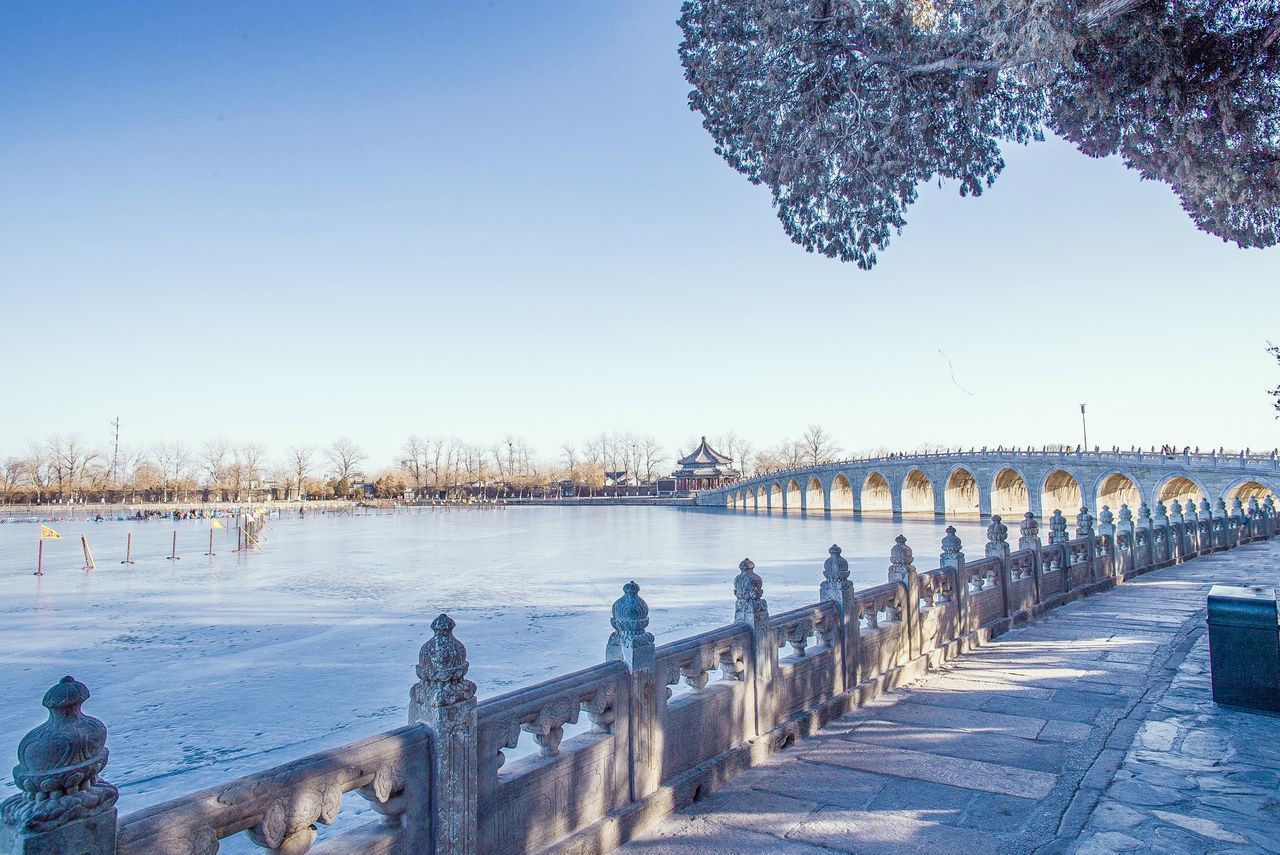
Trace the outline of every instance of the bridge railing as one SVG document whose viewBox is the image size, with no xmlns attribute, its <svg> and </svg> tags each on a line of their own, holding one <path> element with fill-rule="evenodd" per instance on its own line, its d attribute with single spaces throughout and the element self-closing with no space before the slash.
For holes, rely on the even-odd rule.
<svg viewBox="0 0 1280 855">
<path fill-rule="evenodd" d="M 613 606 L 611 635 L 601 664 L 477 703 L 465 647 L 453 636 L 454 622 L 441 614 L 420 652 L 407 726 L 117 818 L 115 788 L 105 780 L 107 728 L 81 711 L 89 690 L 68 676 L 44 696 L 50 719 L 21 742 L 15 781 L 21 791 L 0 806 L 0 852 L 39 855 L 74 852 L 78 855 L 213 855 L 223 839 L 241 833 L 265 852 L 382 855 L 607 851 L 677 808 L 709 794 L 737 773 L 835 718 L 936 665 L 1046 611 L 1154 569 L 1278 534 L 1273 503 L 1196 508 L 1112 513 L 1081 514 L 1072 539 L 1060 514 L 1051 519 L 1049 543 L 1041 543 L 1038 519 L 1024 515 L 1016 551 L 1001 517 L 992 517 L 982 558 L 967 562 L 955 528 L 948 527 L 937 569 L 919 572 L 904 536 L 890 550 L 886 583 L 855 592 L 838 545 L 827 551 L 816 603 L 771 616 L 761 575 L 744 559 L 734 580 L 734 623 L 657 647 L 648 629 L 648 607 L 633 581 Z M 382 819 L 342 833 L 324 833 L 351 792 L 365 798 Z M 536 751 L 508 760 L 526 738 Z"/>
<path fill-rule="evenodd" d="M 1139 449 L 1123 450 L 1062 450 L 1000 447 L 993 449 L 988 448 L 950 449 L 933 452 L 914 452 L 884 456 L 878 455 L 856 456 L 834 460 L 823 460 L 780 469 L 763 471 L 723 486 L 701 491 L 705 494 L 716 494 L 751 485 L 819 472 L 828 472 L 852 466 L 894 466 L 918 464 L 942 460 L 957 460 L 1021 459 L 1045 461 L 1061 461 L 1065 459 L 1083 463 L 1174 463 L 1219 469 L 1252 469 L 1280 472 L 1280 449 L 1265 452 L 1241 451 L 1144 451 Z"/>
</svg>

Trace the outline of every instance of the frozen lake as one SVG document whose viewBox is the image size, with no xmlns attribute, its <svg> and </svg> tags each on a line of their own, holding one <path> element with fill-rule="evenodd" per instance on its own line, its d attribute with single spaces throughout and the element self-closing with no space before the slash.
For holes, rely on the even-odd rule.
<svg viewBox="0 0 1280 855">
<path fill-rule="evenodd" d="M 64 539 L 45 541 L 44 577 L 34 577 L 38 526 L 0 524 L 0 767 L 11 769 L 20 737 L 44 717 L 38 700 L 65 673 L 87 682 L 93 694 L 86 710 L 109 725 L 111 760 L 105 777 L 121 788 L 121 813 L 403 724 L 418 651 L 436 614 L 446 610 L 458 621 L 457 636 L 467 645 L 481 699 L 600 661 L 609 632 L 609 606 L 633 577 L 651 608 L 651 629 L 659 644 L 732 621 L 736 565 L 746 555 L 756 562 L 772 612 L 816 601 L 828 545 L 843 547 L 857 589 L 884 582 L 894 535 L 905 533 L 922 570 L 935 567 L 944 523 L 933 518 L 801 517 L 663 507 L 520 507 L 497 510 L 410 511 L 366 516 L 314 516 L 273 520 L 262 552 L 234 554 L 235 530 L 215 531 L 217 557 L 207 557 L 208 521 L 54 522 Z M 976 518 L 955 522 L 971 556 L 981 556 L 985 540 Z M 84 572 L 79 536 L 88 534 L 99 569 Z M 119 564 L 131 531 L 135 565 Z M 175 529 L 180 561 L 166 561 Z M 7 774 L 0 782 L 4 796 L 12 783 Z"/>
</svg>

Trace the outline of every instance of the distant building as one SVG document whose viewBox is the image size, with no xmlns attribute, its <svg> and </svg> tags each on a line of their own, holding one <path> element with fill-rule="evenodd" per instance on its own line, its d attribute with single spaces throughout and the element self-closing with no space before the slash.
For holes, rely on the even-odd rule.
<svg viewBox="0 0 1280 855">
<path fill-rule="evenodd" d="M 676 490 L 681 492 L 715 488 L 738 479 L 741 473 L 732 468 L 732 458 L 721 454 L 710 448 L 704 435 L 699 445 L 692 453 L 678 461 L 679 468 L 671 474 L 676 482 Z"/>
</svg>

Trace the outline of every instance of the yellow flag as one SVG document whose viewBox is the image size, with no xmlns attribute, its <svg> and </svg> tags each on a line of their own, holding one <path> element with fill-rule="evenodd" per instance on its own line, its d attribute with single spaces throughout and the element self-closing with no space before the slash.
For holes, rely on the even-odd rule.
<svg viewBox="0 0 1280 855">
<path fill-rule="evenodd" d="M 211 518 L 211 528 L 218 529 L 224 529 L 225 527 L 218 518 L 214 517 L 215 518 Z"/>
<path fill-rule="evenodd" d="M 61 535 L 51 528 L 42 524 L 41 523 L 40 539 L 61 539 Z"/>
</svg>

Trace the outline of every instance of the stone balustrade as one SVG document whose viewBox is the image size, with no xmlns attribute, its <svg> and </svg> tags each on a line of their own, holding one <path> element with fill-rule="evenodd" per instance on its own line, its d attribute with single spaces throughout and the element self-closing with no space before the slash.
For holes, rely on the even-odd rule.
<svg viewBox="0 0 1280 855">
<path fill-rule="evenodd" d="M 1008 547 L 1008 526 L 992 517 L 983 559 L 967 562 L 954 528 L 948 528 L 937 568 L 920 572 L 903 536 L 890 549 L 887 583 L 855 592 L 838 546 L 829 550 L 816 603 L 771 616 L 764 595 L 766 579 L 745 559 L 734 582 L 734 623 L 658 647 L 648 630 L 648 606 L 632 581 L 612 609 L 612 635 L 599 665 L 479 702 L 466 675 L 470 663 L 450 617 L 438 616 L 420 654 L 407 726 L 117 818 L 115 789 L 101 776 L 107 764 L 106 727 L 81 711 L 89 689 L 68 676 L 44 696 L 50 719 L 21 741 L 14 780 L 21 791 L 0 804 L 1 855 L 212 855 L 221 840 L 243 832 L 258 848 L 281 855 L 357 853 L 392 855 L 607 851 L 678 808 L 709 794 L 731 777 L 868 700 L 1049 609 L 1151 570 L 1280 533 L 1272 501 L 1232 507 L 1173 503 L 1170 508 L 1101 510 L 1096 521 L 1081 508 L 1073 540 L 1061 513 L 1049 519 L 1049 543 L 1041 543 L 1038 519 L 1024 514 L 1017 551 Z M 354 792 L 368 801 L 382 820 L 331 836 L 317 830 L 337 818 L 344 794 Z M 528 738 L 539 750 L 508 763 L 505 753 Z"/>
</svg>

